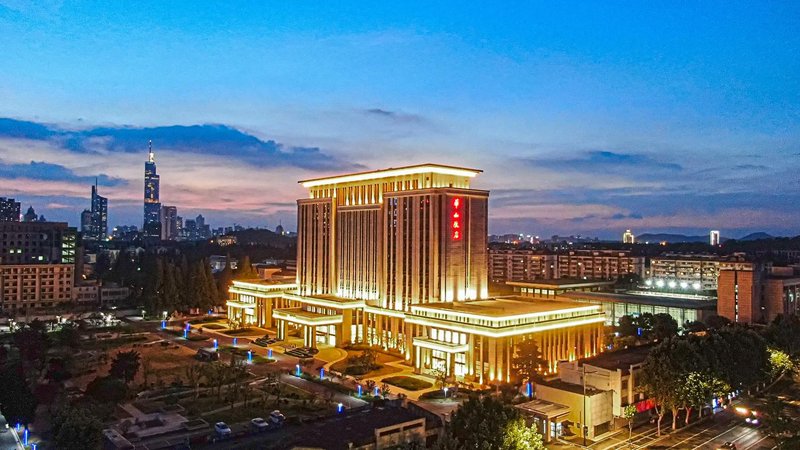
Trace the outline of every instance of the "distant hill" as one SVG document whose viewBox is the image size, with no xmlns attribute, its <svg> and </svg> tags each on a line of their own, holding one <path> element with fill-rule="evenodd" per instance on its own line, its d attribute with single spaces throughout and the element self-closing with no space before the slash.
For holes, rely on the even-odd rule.
<svg viewBox="0 0 800 450">
<path fill-rule="evenodd" d="M 654 243 L 658 242 L 679 243 L 709 243 L 709 235 L 697 235 L 693 236 L 689 235 L 664 233 L 644 233 L 646 234 L 636 235 L 636 242 L 647 242 Z M 738 241 L 751 241 L 765 239 L 774 239 L 775 237 L 765 232 L 755 232 L 738 239 Z M 720 238 L 722 242 L 726 241 L 733 238 L 725 237 L 724 236 Z"/>
<path fill-rule="evenodd" d="M 765 239 L 775 239 L 775 237 L 767 233 L 763 232 L 755 232 L 738 239 L 740 241 L 749 241 Z"/>
</svg>

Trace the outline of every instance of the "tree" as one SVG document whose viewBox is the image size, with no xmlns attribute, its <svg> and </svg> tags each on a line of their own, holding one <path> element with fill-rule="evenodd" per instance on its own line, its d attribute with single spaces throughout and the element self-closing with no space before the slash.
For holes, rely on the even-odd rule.
<svg viewBox="0 0 800 450">
<path fill-rule="evenodd" d="M 654 315 L 653 314 L 652 327 L 650 331 L 650 338 L 657 340 L 662 340 L 670 337 L 677 336 L 679 328 L 677 321 L 670 315 L 666 313 L 659 313 Z"/>
<path fill-rule="evenodd" d="M 769 350 L 770 366 L 770 373 L 773 378 L 780 376 L 787 372 L 791 371 L 794 367 L 794 364 L 789 356 L 783 351 L 774 348 Z"/>
<path fill-rule="evenodd" d="M 218 275 L 217 282 L 218 304 L 223 304 L 227 301 L 228 297 L 228 290 L 232 284 L 233 278 L 233 273 L 230 262 L 230 257 L 229 253 L 226 257 L 226 262 L 225 266 L 222 271 L 220 271 Z"/>
<path fill-rule="evenodd" d="M 140 367 L 140 357 L 139 353 L 133 350 L 124 352 L 120 352 L 113 358 L 109 374 L 112 376 L 129 384 L 135 377 Z"/>
<path fill-rule="evenodd" d="M 617 331 L 621 337 L 633 337 L 638 336 L 638 326 L 635 321 L 633 317 L 629 315 L 625 315 L 619 318 L 617 327 Z"/>
<path fill-rule="evenodd" d="M 546 362 L 543 358 L 535 339 L 530 338 L 518 342 L 516 346 L 516 351 L 511 363 L 512 367 L 519 377 L 521 381 L 526 380 L 531 381 L 541 379 L 541 369 L 546 366 Z"/>
<path fill-rule="evenodd" d="M 58 411 L 54 416 L 52 428 L 53 441 L 56 448 L 63 449 L 81 449 L 92 450 L 102 448 L 102 432 L 103 426 L 101 421 L 88 409 L 79 407 L 67 407 Z"/>
<path fill-rule="evenodd" d="M 709 328 L 705 324 L 699 321 L 688 321 L 683 325 L 684 330 L 688 333 L 697 333 L 706 331 Z"/>
<path fill-rule="evenodd" d="M 778 315 L 767 327 L 764 331 L 764 336 L 771 345 L 791 355 L 796 354 L 800 351 L 800 318 L 797 314 L 787 315 Z"/>
<path fill-rule="evenodd" d="M 686 411 L 685 424 L 689 423 L 692 410 L 697 409 L 699 419 L 702 414 L 702 408 L 709 403 L 712 398 L 719 397 L 729 392 L 730 388 L 726 383 L 718 378 L 713 374 L 708 371 L 703 373 L 697 372 L 690 372 L 685 381 L 678 389 L 678 396 L 680 404 Z"/>
<path fill-rule="evenodd" d="M 645 394 L 654 400 L 657 416 L 657 435 L 660 436 L 661 422 L 668 408 L 673 414 L 672 428 L 677 429 L 677 412 L 684 404 L 681 388 L 689 373 L 702 369 L 702 361 L 692 345 L 686 339 L 672 338 L 662 342 L 650 352 L 644 363 L 639 379 L 640 387 Z"/>
<path fill-rule="evenodd" d="M 633 419 L 637 413 L 636 405 L 630 404 L 622 408 L 622 417 L 626 420 L 629 431 L 629 435 L 628 442 L 630 442 L 632 435 Z"/>
<path fill-rule="evenodd" d="M 88 384 L 86 391 L 86 395 L 101 404 L 115 404 L 121 402 L 127 397 L 128 387 L 121 379 L 110 376 L 98 377 Z"/>
<path fill-rule="evenodd" d="M 187 382 L 190 386 L 194 387 L 195 393 L 195 399 L 199 398 L 199 386 L 204 376 L 204 371 L 202 365 L 197 363 L 193 363 L 184 367 L 184 372 Z"/>
<path fill-rule="evenodd" d="M 444 389 L 447 383 L 448 375 L 444 369 L 440 368 L 434 368 L 431 372 L 435 379 L 436 384 L 440 389 Z"/>
<path fill-rule="evenodd" d="M 38 402 L 29 385 L 25 378 L 22 366 L 18 364 L 5 365 L 0 372 L 0 410 L 9 424 L 19 423 L 25 426 L 35 420 L 35 413 Z"/>
<path fill-rule="evenodd" d="M 472 397 L 464 403 L 453 413 L 450 425 L 445 431 L 436 448 L 445 449 L 457 448 L 525 450 L 532 449 L 543 449 L 540 436 L 535 429 L 527 427 L 520 418 L 518 412 L 512 407 L 491 396 L 486 396 L 482 398 Z"/>
<path fill-rule="evenodd" d="M 166 263 L 162 265 L 164 270 L 163 277 L 162 300 L 164 310 L 170 313 L 179 308 L 180 302 L 179 282 L 180 274 L 178 273 L 179 269 L 172 263 Z"/>
<path fill-rule="evenodd" d="M 542 437 L 538 432 L 535 426 L 527 426 L 523 418 L 519 417 L 510 421 L 505 430 L 503 444 L 501 448 L 505 450 L 544 450 L 545 448 Z"/>
<path fill-rule="evenodd" d="M 62 325 L 60 329 L 53 334 L 53 340 L 55 345 L 66 348 L 75 350 L 79 346 L 80 340 L 80 332 L 77 327 L 77 326 L 72 323 L 67 323 Z"/>
<path fill-rule="evenodd" d="M 246 279 L 252 279 L 258 277 L 258 273 L 253 269 L 251 261 L 249 255 L 244 255 L 238 264 L 237 269 L 234 274 L 235 279 L 239 280 Z"/>
<path fill-rule="evenodd" d="M 722 316 L 716 315 L 711 315 L 705 319 L 705 323 L 710 329 L 717 330 L 721 329 L 730 325 L 732 322 L 728 319 Z"/>
</svg>

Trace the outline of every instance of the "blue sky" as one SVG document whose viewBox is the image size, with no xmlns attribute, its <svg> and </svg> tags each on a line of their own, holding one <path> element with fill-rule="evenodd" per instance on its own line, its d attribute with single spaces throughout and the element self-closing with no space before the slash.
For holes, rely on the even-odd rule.
<svg viewBox="0 0 800 450">
<path fill-rule="evenodd" d="M 0 0 L 0 118 L 0 176 L 0 194 L 18 197 L 50 218 L 77 223 L 79 211 L 88 206 L 89 181 L 99 175 L 110 204 L 111 224 L 139 223 L 146 139 L 153 138 L 162 180 L 162 202 L 177 205 L 182 216 L 206 215 L 213 224 L 295 225 L 294 199 L 304 196 L 297 179 L 352 170 L 430 161 L 484 168 L 474 185 L 492 191 L 490 229 L 494 233 L 587 234 L 618 238 L 623 229 L 698 233 L 717 227 L 730 237 L 757 230 L 789 235 L 800 234 L 800 69 L 800 4 L 793 2 L 587 2 L 573 3 L 361 2 L 237 2 L 233 5 L 205 2 L 30 2 Z"/>
</svg>

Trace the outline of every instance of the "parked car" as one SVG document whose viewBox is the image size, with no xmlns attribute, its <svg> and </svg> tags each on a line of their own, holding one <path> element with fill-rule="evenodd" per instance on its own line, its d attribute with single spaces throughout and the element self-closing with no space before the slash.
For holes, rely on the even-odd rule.
<svg viewBox="0 0 800 450">
<path fill-rule="evenodd" d="M 270 419 L 273 423 L 278 424 L 282 424 L 286 419 L 286 418 L 279 410 L 275 410 L 270 413 Z"/>
<path fill-rule="evenodd" d="M 217 436 L 221 438 L 227 438 L 231 436 L 232 432 L 231 428 L 224 422 L 218 422 L 214 425 L 214 429 Z"/>
<path fill-rule="evenodd" d="M 251 429 L 256 432 L 260 432 L 267 431 L 270 427 L 270 423 L 263 419 L 264 418 L 254 418 L 250 420 Z"/>
<path fill-rule="evenodd" d="M 719 447 L 718 446 L 718 450 L 736 450 L 737 448 L 735 444 L 731 442 L 726 442 Z"/>
</svg>

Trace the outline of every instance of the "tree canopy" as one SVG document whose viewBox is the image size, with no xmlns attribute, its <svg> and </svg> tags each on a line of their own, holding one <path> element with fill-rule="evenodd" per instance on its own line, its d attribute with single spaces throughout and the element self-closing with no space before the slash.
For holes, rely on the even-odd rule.
<svg viewBox="0 0 800 450">
<path fill-rule="evenodd" d="M 482 398 L 471 397 L 454 412 L 450 423 L 436 448 L 445 449 L 465 449 L 463 448 L 494 450 L 544 450 L 542 438 L 534 428 L 526 426 L 516 410 L 512 407 L 491 396 L 486 396 Z"/>
</svg>

